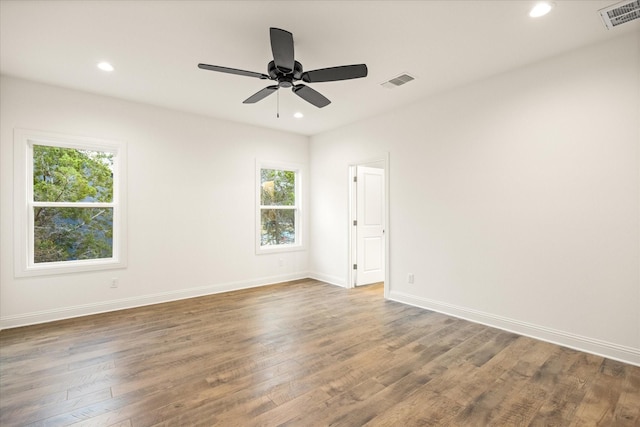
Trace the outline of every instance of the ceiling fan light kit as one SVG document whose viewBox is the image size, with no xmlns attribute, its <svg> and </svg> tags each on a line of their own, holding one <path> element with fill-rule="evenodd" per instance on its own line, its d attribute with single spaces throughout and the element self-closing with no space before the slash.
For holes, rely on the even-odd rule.
<svg viewBox="0 0 640 427">
<path fill-rule="evenodd" d="M 294 93 L 306 101 L 319 108 L 329 105 L 331 101 L 317 91 L 304 84 L 296 84 L 296 82 L 314 83 L 346 80 L 366 77 L 368 72 L 366 64 L 348 65 L 325 68 L 305 72 L 301 63 L 295 60 L 294 51 L 293 35 L 288 31 L 276 28 L 270 28 L 270 37 L 273 59 L 267 66 L 267 74 L 207 64 L 197 64 L 200 69 L 257 78 L 277 82 L 277 84 L 268 86 L 247 98 L 243 103 L 248 104 L 255 103 L 265 98 L 281 88 L 291 88 Z"/>
</svg>

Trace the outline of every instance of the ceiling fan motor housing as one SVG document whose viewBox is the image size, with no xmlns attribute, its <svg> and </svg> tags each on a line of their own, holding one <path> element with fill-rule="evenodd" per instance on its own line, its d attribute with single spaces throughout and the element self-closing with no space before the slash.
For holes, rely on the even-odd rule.
<svg viewBox="0 0 640 427">
<path fill-rule="evenodd" d="M 285 74 L 281 70 L 277 68 L 274 61 L 270 61 L 267 66 L 268 74 L 270 78 L 279 82 L 282 78 L 287 77 L 291 78 L 292 80 L 297 81 L 302 78 L 303 68 L 300 62 L 294 60 L 294 68 L 293 72 Z"/>
</svg>

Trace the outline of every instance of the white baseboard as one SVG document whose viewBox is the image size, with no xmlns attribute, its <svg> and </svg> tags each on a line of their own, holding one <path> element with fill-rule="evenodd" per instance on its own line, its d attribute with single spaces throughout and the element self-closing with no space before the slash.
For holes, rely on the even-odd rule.
<svg viewBox="0 0 640 427">
<path fill-rule="evenodd" d="M 398 302 L 449 315 L 489 326 L 581 351 L 635 365 L 640 367 L 640 349 L 634 348 L 574 334 L 491 314 L 429 299 L 413 296 L 399 291 L 390 291 L 389 299 Z"/>
<path fill-rule="evenodd" d="M 316 272 L 310 272 L 307 277 L 317 280 L 333 285 L 345 288 L 347 282 L 345 278 L 334 276 Z"/>
<path fill-rule="evenodd" d="M 245 281 L 239 281 L 185 289 L 154 294 L 120 299 L 96 303 L 66 307 L 57 309 L 47 310 L 11 316 L 0 317 L 0 330 L 72 318 L 101 313 L 126 309 L 208 295 L 261 286 L 301 279 L 309 277 L 308 271 L 290 274 L 273 276 Z"/>
</svg>

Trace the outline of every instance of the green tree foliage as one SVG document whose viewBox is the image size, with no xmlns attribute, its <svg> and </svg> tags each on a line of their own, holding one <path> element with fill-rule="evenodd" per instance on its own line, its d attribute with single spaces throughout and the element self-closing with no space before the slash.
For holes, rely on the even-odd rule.
<svg viewBox="0 0 640 427">
<path fill-rule="evenodd" d="M 33 156 L 33 193 L 35 202 L 113 202 L 113 153 L 34 145 Z M 34 259 L 35 263 L 61 261 L 107 258 L 112 257 L 113 227 L 113 207 L 76 207 L 36 206 L 34 210 Z"/>
<path fill-rule="evenodd" d="M 271 169 L 261 169 L 261 182 L 262 186 L 261 195 L 261 204 L 271 206 L 291 206 L 295 205 L 295 172 L 291 171 Z"/>
<path fill-rule="evenodd" d="M 295 206 L 295 183 L 296 173 L 292 171 L 272 169 L 261 169 L 261 205 L 266 206 Z M 295 213 L 294 209 L 269 209 L 263 208 L 261 211 L 261 245 L 291 244 L 295 242 Z"/>
</svg>

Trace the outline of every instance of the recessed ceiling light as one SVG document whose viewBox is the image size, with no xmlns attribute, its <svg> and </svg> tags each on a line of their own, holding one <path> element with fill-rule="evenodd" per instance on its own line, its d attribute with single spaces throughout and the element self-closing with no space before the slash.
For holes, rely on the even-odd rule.
<svg viewBox="0 0 640 427">
<path fill-rule="evenodd" d="M 550 12 L 554 5 L 554 3 L 552 2 L 538 2 L 531 10 L 528 15 L 533 18 L 540 17 L 545 15 Z"/>
<path fill-rule="evenodd" d="M 106 72 L 110 72 L 114 71 L 114 68 L 110 63 L 106 62 L 101 62 L 97 64 L 97 67 L 101 70 L 105 71 Z"/>
<path fill-rule="evenodd" d="M 303 113 L 299 112 L 295 112 L 293 116 L 298 119 L 302 118 L 304 117 Z"/>
</svg>

